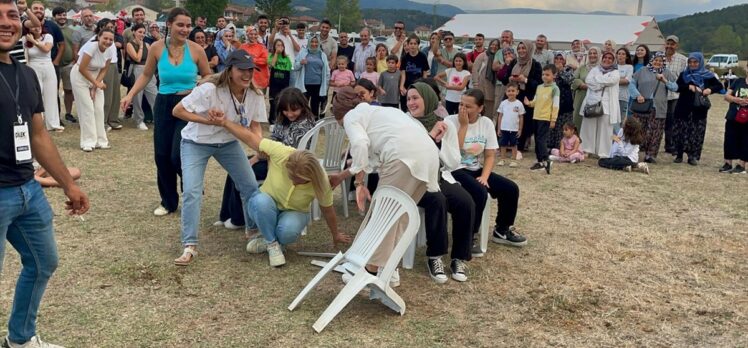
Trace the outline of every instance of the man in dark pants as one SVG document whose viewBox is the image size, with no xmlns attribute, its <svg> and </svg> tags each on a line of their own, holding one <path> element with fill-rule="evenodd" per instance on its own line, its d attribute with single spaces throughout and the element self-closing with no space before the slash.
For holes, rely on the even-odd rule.
<svg viewBox="0 0 748 348">
<path fill-rule="evenodd" d="M 0 208 L 0 261 L 4 258 L 5 239 L 19 252 L 22 265 L 22 270 L 17 282 L 8 327 L 8 335 L 3 340 L 2 347 L 39 347 L 58 348 L 59 346 L 43 342 L 36 333 L 36 320 L 39 307 L 49 279 L 59 264 L 53 228 L 53 213 L 40 185 L 34 178 L 33 157 L 37 160 L 61 186 L 69 200 L 65 206 L 71 215 L 85 214 L 89 207 L 88 198 L 73 181 L 46 129 L 43 118 L 43 103 L 39 83 L 33 70 L 11 58 L 10 53 L 21 35 L 20 14 L 13 0 L 0 0 L 0 31 L 11 34 L 0 36 L 0 135 Z"/>
</svg>

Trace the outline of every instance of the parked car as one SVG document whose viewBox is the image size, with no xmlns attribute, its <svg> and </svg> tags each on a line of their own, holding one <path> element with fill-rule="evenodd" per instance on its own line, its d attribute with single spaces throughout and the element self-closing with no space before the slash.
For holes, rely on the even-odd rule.
<svg viewBox="0 0 748 348">
<path fill-rule="evenodd" d="M 735 54 L 716 54 L 711 57 L 707 63 L 707 66 L 711 67 L 720 68 L 732 68 L 738 66 L 738 56 Z"/>
<path fill-rule="evenodd" d="M 475 46 L 474 43 L 470 42 L 463 44 L 461 51 L 462 53 L 467 54 L 473 51 Z"/>
</svg>

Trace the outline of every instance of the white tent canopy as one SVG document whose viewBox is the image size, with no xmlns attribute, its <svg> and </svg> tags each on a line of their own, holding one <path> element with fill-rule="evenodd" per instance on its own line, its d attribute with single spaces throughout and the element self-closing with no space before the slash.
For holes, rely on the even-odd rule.
<svg viewBox="0 0 748 348">
<path fill-rule="evenodd" d="M 650 16 L 600 15 L 566 14 L 459 14 L 438 29 L 452 31 L 456 37 L 473 37 L 478 33 L 482 33 L 488 38 L 498 38 L 503 30 L 508 29 L 513 31 L 515 40 L 534 40 L 538 34 L 546 34 L 551 49 L 565 50 L 570 48 L 569 44 L 576 39 L 581 40 L 587 44 L 602 45 L 606 40 L 613 40 L 619 45 L 630 45 L 647 44 L 651 49 L 656 50 L 662 49 L 664 45 L 664 38 L 654 18 Z"/>
</svg>

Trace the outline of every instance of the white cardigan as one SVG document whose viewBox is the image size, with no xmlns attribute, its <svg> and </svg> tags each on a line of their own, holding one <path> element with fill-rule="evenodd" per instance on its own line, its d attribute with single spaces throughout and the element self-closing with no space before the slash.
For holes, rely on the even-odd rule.
<svg viewBox="0 0 748 348">
<path fill-rule="evenodd" d="M 617 124 L 621 122 L 620 117 L 619 90 L 620 74 L 618 70 L 614 70 L 607 74 L 603 74 L 599 67 L 594 67 L 588 74 L 585 81 L 588 87 L 587 93 L 579 112 L 580 116 L 584 116 L 584 110 L 586 105 L 593 105 L 601 101 L 603 106 L 604 114 L 609 115 L 611 124 Z"/>
</svg>

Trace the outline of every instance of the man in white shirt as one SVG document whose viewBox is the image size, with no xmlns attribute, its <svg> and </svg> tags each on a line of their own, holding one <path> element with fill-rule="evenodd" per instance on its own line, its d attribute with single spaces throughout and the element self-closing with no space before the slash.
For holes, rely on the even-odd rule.
<svg viewBox="0 0 748 348">
<path fill-rule="evenodd" d="M 399 57 L 402 55 L 406 45 L 405 45 L 407 37 L 405 29 L 405 25 L 403 21 L 398 20 L 393 27 L 394 30 L 392 35 L 387 39 L 386 44 L 390 54 L 395 55 Z"/>
<path fill-rule="evenodd" d="M 306 48 L 308 43 L 305 33 L 306 29 L 306 24 L 302 23 L 304 22 L 299 22 L 296 26 L 296 37 L 293 38 L 298 42 L 298 43 L 301 48 L 302 49 Z"/>
<path fill-rule="evenodd" d="M 284 16 L 276 20 L 275 26 L 272 33 L 270 37 L 270 45 L 277 39 L 278 39 L 284 42 L 286 56 L 287 55 L 293 64 L 296 54 L 301 51 L 301 47 L 297 41 L 293 36 L 290 31 L 289 25 L 290 21 L 288 17 Z"/>
<path fill-rule="evenodd" d="M 540 63 L 541 67 L 551 64 L 553 64 L 554 57 L 552 52 L 547 48 L 547 37 L 543 34 L 539 34 L 536 39 L 536 46 L 535 51 L 533 55 L 533 59 Z"/>
<path fill-rule="evenodd" d="M 257 20 L 258 36 L 259 36 L 258 40 L 262 43 L 268 48 L 273 44 L 269 41 L 271 34 L 268 30 L 270 22 L 266 15 L 260 15 Z"/>
<path fill-rule="evenodd" d="M 375 47 L 370 41 L 370 32 L 368 28 L 363 28 L 360 33 L 360 38 L 361 42 L 356 45 L 353 56 L 354 70 L 354 76 L 358 79 L 362 73 L 366 71 L 366 59 L 370 57 L 375 57 L 376 53 L 375 51 Z"/>
</svg>

